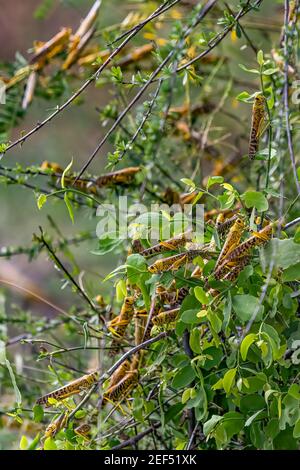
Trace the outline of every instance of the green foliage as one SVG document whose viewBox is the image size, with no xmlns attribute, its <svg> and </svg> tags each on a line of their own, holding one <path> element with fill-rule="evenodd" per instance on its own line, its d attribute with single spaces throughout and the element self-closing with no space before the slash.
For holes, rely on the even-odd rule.
<svg viewBox="0 0 300 470">
<path fill-rule="evenodd" d="M 78 112 L 82 123 L 81 141 L 92 146 L 96 136 L 88 133 L 82 106 L 83 90 L 95 85 L 100 108 L 96 109 L 102 136 L 92 155 L 102 156 L 74 183 L 80 163 L 79 155 L 66 167 L 57 156 L 61 171 L 27 162 L 12 167 L 0 165 L 1 189 L 13 185 L 15 196 L 20 188 L 35 192 L 39 224 L 32 220 L 32 232 L 36 232 L 36 226 L 48 224 L 42 239 L 35 235 L 31 246 L 24 242 L 21 229 L 20 247 L 0 246 L 0 256 L 8 259 L 24 253 L 33 261 L 42 251 L 48 285 L 57 290 L 57 298 L 1 279 L 0 312 L 0 378 L 5 397 L 3 415 L 21 429 L 16 446 L 22 450 L 61 450 L 112 449 L 140 433 L 139 448 L 153 449 L 153 437 L 158 448 L 186 450 L 190 439 L 190 423 L 196 421 L 195 448 L 203 450 L 220 449 L 299 449 L 300 438 L 299 346 L 300 342 L 299 301 L 300 241 L 295 174 L 286 132 L 285 83 L 296 75 L 291 69 L 285 78 L 285 65 L 293 66 L 298 27 L 288 26 L 287 54 L 279 39 L 275 55 L 265 38 L 269 30 L 253 34 L 240 22 L 246 14 L 262 15 L 252 2 L 241 2 L 243 15 L 236 20 L 237 5 L 232 4 L 197 29 L 200 6 L 177 5 L 162 18 L 148 23 L 142 33 L 122 49 L 102 73 L 93 75 L 104 59 L 99 57 L 86 66 L 75 63 L 91 51 L 115 50 L 118 35 L 143 21 L 152 11 L 152 2 L 134 2 L 124 23 L 102 25 L 68 71 L 62 69 L 70 44 L 41 64 L 33 97 L 59 113 L 72 103 L 72 113 L 61 115 L 61 124 Z M 215 268 L 227 236 L 216 224 L 220 215 L 242 218 L 246 226 L 237 245 L 254 236 L 260 241 L 247 252 L 247 264 L 235 278 L 217 277 Z M 123 390 L 118 404 L 98 399 L 109 390 L 111 365 L 146 338 L 152 340 L 141 354 L 127 356 L 132 365 L 138 357 L 138 379 L 127 395 Z M 23 117 L 24 79 L 7 89 L 7 105 L 0 105 L 0 160 L 8 165 L 12 135 L 13 130 Z M 99 387 L 64 399 L 48 398 L 49 408 L 35 403 L 37 399 L 85 374 L 95 363 L 102 371 Z M 97 208 L 115 208 L 123 195 L 128 197 L 128 206 L 143 203 L 147 211 L 134 209 L 124 216 L 129 235 L 124 239 L 119 216 L 115 231 L 96 236 Z M 148 258 L 141 252 L 186 230 L 188 221 L 198 207 L 203 202 L 206 221 L 195 228 L 192 245 L 161 244 L 161 251 Z M 259 134 L 259 147 L 254 162 L 246 157 L 255 96 L 265 96 L 265 118 Z M 149 266 L 158 260 L 204 246 L 210 253 L 153 274 Z M 121 182 L 106 174 L 111 184 L 99 184 L 100 171 L 114 172 L 134 166 L 141 167 L 134 181 Z M 297 107 L 289 100 L 293 155 L 299 155 L 299 120 Z M 4 71 L 11 80 L 31 62 L 18 54 L 15 64 L 5 64 Z M 34 13 L 36 18 L 46 20 L 55 2 L 43 0 Z M 262 240 L 257 234 L 266 221 L 274 223 L 272 240 Z M 154 315 L 171 310 L 179 315 L 172 321 L 155 325 Z M 9 288 L 20 289 L 26 301 L 18 304 L 9 294 Z M 73 232 L 67 238 L 57 222 L 61 206 L 66 227 Z M 178 227 L 185 199 L 191 206 L 182 226 Z M 82 242 L 87 242 L 83 257 L 72 250 Z M 226 276 L 239 266 L 240 258 L 227 265 Z M 148 55 L 139 58 L 140 46 L 151 45 Z M 83 423 L 92 427 L 87 436 L 77 431 Z M 123 303 L 129 296 L 135 305 L 128 313 Z M 49 424 L 58 425 L 52 435 L 44 433 Z M 27 146 L 40 127 L 24 138 Z M 225 47 L 214 48 L 224 33 Z M 180 208 L 176 214 L 167 211 L 174 203 Z M 7 347 L 22 341 L 16 353 Z M 44 156 L 56 155 L 55 144 Z M 146 430 L 152 425 L 157 428 L 153 436 Z M 76 98 L 65 104 L 73 89 Z M 155 211 L 150 204 L 165 204 Z M 200 54 L 201 60 L 185 65 Z M 41 304 L 32 306 L 32 297 Z M 46 262 L 55 266 L 54 274 Z M 110 151 L 102 151 L 108 142 Z M 155 224 L 155 238 L 150 231 Z"/>
</svg>

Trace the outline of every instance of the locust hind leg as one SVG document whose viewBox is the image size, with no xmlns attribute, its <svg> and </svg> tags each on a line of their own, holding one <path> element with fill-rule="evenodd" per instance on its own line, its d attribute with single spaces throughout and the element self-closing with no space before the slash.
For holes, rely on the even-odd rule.
<svg viewBox="0 0 300 470">
<path fill-rule="evenodd" d="M 188 261 L 187 256 L 188 255 L 184 255 L 176 261 L 170 266 L 170 270 L 173 271 L 178 270 L 184 263 Z"/>
<path fill-rule="evenodd" d="M 170 250 L 176 250 L 176 246 L 170 243 L 168 243 L 165 241 L 161 241 L 160 244 L 160 246 L 164 247 Z"/>
</svg>

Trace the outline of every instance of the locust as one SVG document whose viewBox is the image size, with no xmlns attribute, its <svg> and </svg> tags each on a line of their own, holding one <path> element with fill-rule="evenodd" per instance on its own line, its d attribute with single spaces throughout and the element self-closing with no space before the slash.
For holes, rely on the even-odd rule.
<svg viewBox="0 0 300 470">
<path fill-rule="evenodd" d="M 227 219 L 223 218 L 225 219 L 221 222 L 219 218 L 217 218 L 216 225 L 216 227 L 215 225 L 217 231 L 220 236 L 224 236 L 232 226 L 237 220 L 238 218 L 238 214 L 237 216 L 236 214 L 231 217 Z"/>
<path fill-rule="evenodd" d="M 130 362 L 127 360 L 125 360 L 112 375 L 110 379 L 109 385 L 109 389 L 119 383 L 128 372 L 129 372 L 130 368 Z"/>
<path fill-rule="evenodd" d="M 74 429 L 75 434 L 76 434 L 85 438 L 86 439 L 87 439 L 89 434 L 90 434 L 91 428 L 90 424 L 84 423 Z"/>
<path fill-rule="evenodd" d="M 35 53 L 31 59 L 29 64 L 33 64 L 39 62 L 41 65 L 41 59 L 45 60 L 50 58 L 56 55 L 63 50 L 66 44 L 69 40 L 72 30 L 69 28 L 64 28 L 48 41 L 45 43 L 37 43 L 35 49 Z"/>
<path fill-rule="evenodd" d="M 26 110 L 33 99 L 35 87 L 36 87 L 37 78 L 37 74 L 35 70 L 32 70 L 29 75 L 27 81 L 23 98 L 22 103 L 22 110 Z"/>
<path fill-rule="evenodd" d="M 244 257 L 238 259 L 235 266 L 233 266 L 230 270 L 223 278 L 224 281 L 228 281 L 233 282 L 237 279 L 242 270 L 248 265 L 250 261 L 250 257 L 248 256 L 242 256 Z"/>
<path fill-rule="evenodd" d="M 138 381 L 138 374 L 137 370 L 132 370 L 127 372 L 125 376 L 116 384 L 108 389 L 103 395 L 103 400 L 106 401 L 116 402 L 117 401 L 123 400 L 130 391 Z"/>
<path fill-rule="evenodd" d="M 140 254 L 145 257 L 150 257 L 162 253 L 166 251 L 171 251 L 176 249 L 185 245 L 186 243 L 190 238 L 190 231 L 188 231 L 170 239 L 165 241 L 161 241 L 161 242 L 153 246 L 142 251 L 141 252 Z"/>
<path fill-rule="evenodd" d="M 155 326 L 162 326 L 167 325 L 176 321 L 178 317 L 180 308 L 175 308 L 177 309 L 174 309 L 162 312 L 155 316 L 152 321 Z"/>
<path fill-rule="evenodd" d="M 215 268 L 215 272 L 217 270 L 226 256 L 237 246 L 240 241 L 241 237 L 242 237 L 245 226 L 244 222 L 241 218 L 237 218 L 233 225 L 230 229 L 218 258 Z"/>
<path fill-rule="evenodd" d="M 98 382 L 99 377 L 99 373 L 96 371 L 94 371 L 81 377 L 73 381 L 68 384 L 53 391 L 41 397 L 37 400 L 37 404 L 42 405 L 49 405 L 48 398 L 52 398 L 59 401 L 63 400 L 73 395 L 78 394 L 85 390 L 89 389 Z"/>
<path fill-rule="evenodd" d="M 75 179 L 73 176 L 65 176 L 65 181 L 66 185 L 70 185 L 74 184 L 74 186 L 76 188 L 82 191 L 85 191 L 90 193 L 97 194 L 96 188 L 90 185 L 88 180 L 80 179 L 78 180 L 74 183 Z M 47 170 L 52 170 L 52 172 L 56 174 L 52 176 L 56 176 L 59 175 L 63 173 L 63 168 L 58 164 L 54 162 L 52 162 L 44 161 L 40 167 L 42 171 Z"/>
<path fill-rule="evenodd" d="M 108 324 L 108 329 L 115 337 L 112 343 L 112 349 L 110 355 L 114 355 L 118 347 L 116 347 L 119 342 L 124 336 L 127 328 L 134 315 L 134 297 L 130 296 L 131 297 L 127 296 L 124 300 L 121 310 L 120 314 L 111 320 Z"/>
<path fill-rule="evenodd" d="M 99 187 L 104 187 L 118 185 L 127 185 L 132 183 L 133 179 L 137 173 L 141 171 L 141 167 L 129 167 L 121 170 L 105 174 L 101 176 L 96 180 L 94 184 Z"/>
<path fill-rule="evenodd" d="M 147 316 L 143 316 L 139 315 L 140 316 L 135 316 L 135 327 L 134 331 L 135 341 L 135 345 L 136 345 L 140 344 L 143 340 L 144 337 L 147 320 Z"/>
<path fill-rule="evenodd" d="M 257 95 L 254 101 L 252 113 L 252 120 L 250 136 L 249 147 L 249 156 L 250 160 L 253 160 L 259 148 L 259 140 L 262 130 L 264 122 L 265 112 L 265 97 L 262 95 Z"/>
<path fill-rule="evenodd" d="M 251 249 L 255 247 L 262 246 L 271 239 L 273 232 L 274 223 L 271 223 L 258 232 L 254 232 L 253 235 L 238 246 L 232 251 L 231 251 L 225 259 L 224 262 L 229 262 L 237 259 L 243 256 L 248 255 Z"/>
<path fill-rule="evenodd" d="M 156 273 L 160 273 L 168 271 L 174 271 L 178 269 L 187 262 L 191 261 L 198 256 L 206 257 L 210 258 L 212 254 L 211 252 L 207 251 L 207 249 L 195 249 L 191 250 L 169 257 L 160 259 L 148 267 L 148 271 L 153 274 Z"/>
<path fill-rule="evenodd" d="M 214 275 L 216 279 L 235 280 L 239 273 L 249 262 L 249 255 L 252 248 L 263 245 L 271 239 L 273 231 L 274 224 L 269 224 L 260 231 L 258 232 L 254 232 L 253 235 L 235 248 L 223 259 L 223 261 L 215 271 Z M 227 272 L 232 269 L 232 274 Z M 239 267 L 242 269 L 239 271 Z"/>
<path fill-rule="evenodd" d="M 157 316 L 162 308 L 158 305 L 156 305 L 153 310 L 151 315 L 151 319 L 149 323 L 148 318 L 148 314 L 146 309 L 141 310 L 135 312 L 135 319 L 143 319 L 142 328 L 141 328 L 139 324 L 139 331 L 135 331 L 135 340 L 136 344 L 140 344 L 140 343 L 149 339 L 150 339 L 152 327 L 153 325 L 153 318 Z"/>
<path fill-rule="evenodd" d="M 125 67 L 130 64 L 138 61 L 142 59 L 153 51 L 154 47 L 153 43 L 149 43 L 137 48 L 136 48 L 131 51 L 117 62 L 117 66 Z"/>
<path fill-rule="evenodd" d="M 53 437 L 52 438 L 64 427 L 67 421 L 68 416 L 68 412 L 67 412 L 60 414 L 58 418 L 48 425 L 48 426 L 45 431 L 45 433 L 43 437 L 45 439 L 49 437 Z"/>
<path fill-rule="evenodd" d="M 125 298 L 119 315 L 109 322 L 108 329 L 112 332 L 114 336 L 121 338 L 124 336 L 126 329 L 132 318 L 134 313 L 134 309 L 133 307 L 134 301 L 134 297 L 129 297 L 129 296 Z"/>
<path fill-rule="evenodd" d="M 167 303 L 171 305 L 181 305 L 182 302 L 189 292 L 189 289 L 184 287 L 177 289 L 176 288 L 170 291 L 169 291 L 163 286 L 158 286 L 156 290 L 156 292 L 159 297 L 161 302 L 165 304 Z"/>
<path fill-rule="evenodd" d="M 95 31 L 94 25 L 96 21 L 100 6 L 101 6 L 101 1 L 97 0 L 94 4 L 91 9 L 87 15 L 81 23 L 79 27 L 75 33 L 72 37 L 69 46 L 69 51 L 66 59 L 63 64 L 62 69 L 66 70 L 74 64 L 81 53 L 93 35 Z"/>
</svg>

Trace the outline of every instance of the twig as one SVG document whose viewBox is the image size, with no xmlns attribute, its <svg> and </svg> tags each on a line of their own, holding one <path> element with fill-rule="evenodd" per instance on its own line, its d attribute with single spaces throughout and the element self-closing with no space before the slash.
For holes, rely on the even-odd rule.
<svg viewBox="0 0 300 470">
<path fill-rule="evenodd" d="M 162 79 L 159 79 L 157 88 L 150 103 L 149 104 L 147 112 L 144 114 L 143 119 L 142 119 L 140 124 L 136 130 L 130 141 L 126 146 L 126 147 L 121 154 L 117 160 L 121 161 L 126 153 L 127 149 L 131 147 L 134 143 L 138 136 L 142 130 L 152 111 L 154 105 L 158 96 L 161 87 L 162 81 Z"/>
<path fill-rule="evenodd" d="M 12 282 L 2 279 L 0 279 L 0 283 L 8 285 L 18 289 L 26 293 L 40 301 L 49 306 L 63 315 L 67 317 L 71 320 L 75 322 L 80 324 L 80 322 L 75 318 L 64 310 L 46 299 L 31 291 L 27 289 Z"/>
<path fill-rule="evenodd" d="M 189 435 L 190 439 L 189 443 L 191 447 L 192 446 L 194 437 L 194 430 L 196 426 L 195 408 L 190 408 L 192 409 L 188 410 L 189 414 Z M 190 334 L 188 330 L 185 330 L 183 334 L 183 344 L 184 350 L 187 355 L 190 359 L 194 359 L 194 355 L 192 350 L 190 346 Z"/>
<path fill-rule="evenodd" d="M 92 302 L 86 294 L 81 288 L 77 282 L 65 267 L 63 264 L 56 255 L 53 249 L 52 248 L 45 239 L 43 231 L 41 227 L 40 226 L 41 236 L 42 237 L 37 237 L 37 241 L 38 239 L 45 247 L 51 256 L 57 266 L 58 267 L 64 272 L 67 277 L 75 287 L 76 289 L 80 294 L 86 301 L 94 312 L 98 314 L 101 319 L 104 325 L 105 325 L 105 320 L 100 314 Z"/>
<path fill-rule="evenodd" d="M 190 450 L 193 444 L 197 430 L 198 430 L 199 423 L 196 423 L 196 424 L 193 430 L 189 440 L 188 444 L 186 448 L 186 450 Z"/>
<path fill-rule="evenodd" d="M 283 227 L 282 226 L 282 230 L 286 230 L 300 223 L 300 217 L 297 218 L 292 221 L 288 223 Z"/>
<path fill-rule="evenodd" d="M 153 432 L 153 431 L 161 426 L 161 422 L 155 422 L 157 423 L 153 423 L 151 427 L 131 438 L 111 448 L 111 450 L 119 450 L 125 448 L 123 447 L 133 446 L 147 435 Z"/>
</svg>

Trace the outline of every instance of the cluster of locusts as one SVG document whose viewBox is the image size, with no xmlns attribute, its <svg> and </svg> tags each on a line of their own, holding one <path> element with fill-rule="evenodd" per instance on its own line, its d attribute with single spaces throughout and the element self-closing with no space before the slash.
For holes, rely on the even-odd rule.
<svg viewBox="0 0 300 470">
<path fill-rule="evenodd" d="M 169 272 L 174 274 L 174 279 L 169 288 L 161 284 L 156 285 L 155 303 L 151 304 L 150 311 L 138 307 L 138 300 L 143 296 L 138 286 L 128 287 L 128 291 L 119 314 L 109 321 L 107 327 L 112 336 L 111 351 L 115 354 L 125 337 L 128 326 L 134 321 L 134 339 L 137 346 L 147 340 L 160 329 L 174 329 L 180 316 L 180 307 L 190 289 L 186 287 L 176 288 L 175 272 L 182 267 L 187 267 L 201 258 L 204 266 L 210 259 L 216 261 L 210 278 L 204 278 L 203 269 L 198 264 L 191 274 L 191 280 L 203 279 L 209 294 L 214 297 L 220 294 L 218 290 L 208 287 L 211 278 L 232 283 L 236 281 L 240 273 L 251 261 L 252 249 L 263 245 L 271 239 L 275 225 L 266 220 L 256 222 L 262 226 L 259 231 L 251 231 L 251 235 L 243 241 L 244 235 L 248 230 L 246 217 L 238 207 L 237 209 L 214 211 L 205 214 L 206 226 L 214 225 L 214 232 L 209 243 L 202 245 L 191 242 L 190 232 L 186 232 L 147 248 L 143 248 L 141 243 L 133 244 L 133 250 L 148 260 L 154 257 L 159 257 L 148 265 L 148 272 L 154 275 L 158 275 Z M 115 407 L 120 407 L 122 402 L 128 399 L 131 392 L 139 383 L 139 370 L 143 363 L 145 352 L 137 351 L 130 360 L 126 359 L 111 376 L 102 396 L 102 403 L 111 403 Z M 65 183 L 86 192 L 96 193 L 98 188 L 121 185 L 131 185 L 137 173 L 141 171 L 141 167 L 131 167 L 106 174 L 95 179 L 77 179 L 72 175 L 65 178 Z M 69 397 L 89 390 L 98 384 L 99 376 L 97 370 L 73 381 L 66 385 L 43 396 L 37 400 L 37 404 L 48 406 L 55 405 Z M 259 148 L 259 139 L 265 118 L 265 98 L 258 94 L 254 100 L 248 157 L 253 160 Z M 52 437 L 65 426 L 68 420 L 68 412 L 63 412 L 46 429 L 44 438 Z M 40 171 L 49 171 L 54 179 L 62 177 L 63 169 L 56 163 L 43 162 Z M 90 428 L 88 422 L 73 430 L 78 434 L 88 439 Z M 197 196 L 196 191 L 179 197 L 179 203 L 192 202 Z M 174 194 L 165 193 L 165 199 L 171 198 L 174 203 Z"/>
<path fill-rule="evenodd" d="M 155 302 L 151 304 L 150 312 L 137 306 L 143 295 L 137 285 L 129 286 L 119 314 L 108 322 L 107 327 L 112 336 L 111 345 L 112 354 L 115 354 L 125 338 L 129 324 L 134 323 L 134 341 L 137 346 L 156 334 L 162 329 L 174 329 L 180 316 L 180 308 L 183 301 L 189 293 L 189 287 L 176 288 L 175 272 L 182 267 L 189 268 L 200 256 L 203 260 L 202 267 L 209 260 L 216 260 L 210 278 L 205 278 L 199 264 L 191 271 L 190 279 L 202 279 L 207 287 L 208 293 L 213 297 L 220 294 L 216 289 L 209 288 L 209 283 L 211 278 L 233 283 L 245 267 L 251 263 L 252 248 L 260 247 L 271 239 L 275 223 L 271 223 L 266 220 L 261 223 L 263 227 L 258 231 L 247 229 L 247 220 L 241 209 L 237 208 L 232 210 L 213 211 L 206 213 L 207 228 L 214 224 L 214 230 L 210 242 L 201 246 L 191 241 L 190 232 L 183 233 L 172 238 L 145 249 L 139 243 L 138 248 L 138 253 L 147 260 L 158 257 L 156 261 L 150 261 L 147 268 L 150 274 L 158 275 L 168 272 L 174 274 L 174 279 L 169 288 L 157 282 L 155 296 Z M 130 360 L 126 358 L 105 384 L 102 396 L 102 404 L 110 403 L 115 407 L 121 407 L 121 403 L 129 398 L 132 391 L 139 383 L 139 370 L 143 364 L 145 352 L 141 350 L 133 355 Z M 95 371 L 75 380 L 66 385 L 43 396 L 37 400 L 37 404 L 48 406 L 55 405 L 69 397 L 89 390 L 97 385 L 99 380 L 99 373 Z M 68 412 L 64 412 L 49 425 L 45 433 L 45 437 L 53 436 L 66 425 L 68 418 Z M 90 429 L 90 424 L 86 423 L 74 431 L 87 439 Z M 221 241 L 221 249 L 216 245 L 216 240 Z M 250 231 L 250 236 L 244 235 Z M 255 220 L 259 224 L 261 220 Z"/>
</svg>

